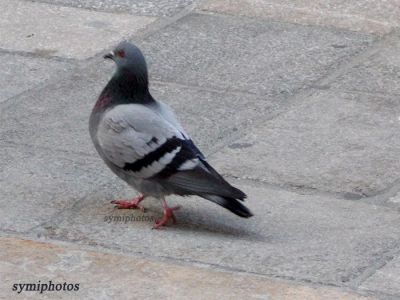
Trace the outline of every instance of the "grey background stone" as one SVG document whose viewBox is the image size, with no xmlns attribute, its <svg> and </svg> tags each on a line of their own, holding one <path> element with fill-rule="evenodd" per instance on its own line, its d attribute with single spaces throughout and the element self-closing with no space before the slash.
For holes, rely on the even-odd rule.
<svg viewBox="0 0 400 300">
<path fill-rule="evenodd" d="M 82 249 L 73 245 L 57 244 L 23 240 L 5 237 L 1 237 L 2 249 L 0 253 L 0 274 L 7 274 L 0 283 L 0 289 L 5 292 L 1 295 L 14 298 L 17 292 L 13 292 L 9 287 L 14 285 L 13 278 L 23 273 L 30 277 L 34 277 L 41 273 L 43 282 L 48 279 L 55 283 L 70 282 L 79 283 L 79 290 L 57 292 L 29 293 L 23 292 L 22 296 L 29 295 L 29 299 L 54 299 L 54 294 L 59 299 L 69 299 L 79 297 L 86 299 L 120 299 L 165 297 L 169 299 L 222 299 L 228 297 L 232 299 L 260 299 L 273 298 L 298 300 L 305 299 L 338 299 L 349 300 L 374 299 L 348 291 L 343 291 L 334 287 L 308 287 L 300 285 L 294 285 L 289 281 L 266 278 L 252 274 L 247 274 L 187 265 L 180 265 L 169 262 L 156 262 L 146 258 L 135 259 L 131 256 L 123 256 L 110 253 L 103 253 L 89 249 Z"/>
<path fill-rule="evenodd" d="M 53 5 L 47 5 L 25 1 L 1 0 L 0 7 L 2 12 L 0 38 L 0 48 L 10 50 L 16 50 L 69 58 L 85 59 L 108 47 L 112 47 L 121 40 L 129 37 L 139 30 L 144 28 L 154 20 L 153 18 L 123 14 L 118 15 L 102 12 L 91 12 L 87 10 Z"/>
<path fill-rule="evenodd" d="M 399 119 L 400 111 L 399 101 L 396 96 L 390 96 L 349 93 L 345 92 L 315 91 L 304 103 L 254 129 L 243 138 L 226 147 L 216 155 L 214 161 L 223 173 L 241 178 L 259 180 L 280 185 L 297 186 L 338 193 L 348 197 L 361 196 L 371 196 L 391 187 L 398 180 L 400 167 L 398 158 L 400 154 L 400 123 Z M 231 157 L 235 157 L 235 164 L 229 163 Z"/>
<path fill-rule="evenodd" d="M 70 72 L 73 68 L 73 64 L 65 61 L 56 61 L 52 60 L 50 61 L 44 58 L 28 56 L 16 56 L 12 53 L 0 53 L 0 62 L 1 66 L 0 73 L 0 103 L 25 91 L 35 87 L 45 85 L 50 80 L 62 76 L 67 72 Z"/>
<path fill-rule="evenodd" d="M 362 289 L 371 290 L 377 290 L 389 294 L 394 295 L 398 295 L 400 291 L 398 288 L 400 284 L 400 260 L 397 255 L 393 260 L 389 262 L 364 282 L 361 287 Z"/>
<path fill-rule="evenodd" d="M 169 82 L 171 81 L 194 86 L 211 87 L 217 89 L 239 91 L 267 95 L 292 94 L 299 89 L 309 86 L 322 77 L 339 64 L 344 62 L 364 49 L 375 39 L 371 36 L 356 34 L 340 30 L 328 30 L 315 27 L 297 26 L 289 24 L 266 22 L 244 18 L 234 18 L 230 16 L 193 14 L 179 20 L 166 28 L 151 35 L 140 44 L 147 55 L 155 79 Z"/>
<path fill-rule="evenodd" d="M 351 1 L 333 0 L 324 1 L 290 0 L 285 1 L 277 0 L 211 0 L 206 2 L 201 7 L 203 10 L 212 11 L 236 15 L 241 15 L 282 21 L 307 25 L 314 25 L 334 27 L 382 35 L 389 32 L 394 28 L 398 28 L 400 24 L 398 16 L 400 12 L 400 4 L 398 0 L 381 1 L 373 1 L 355 0 Z"/>
<path fill-rule="evenodd" d="M 90 141 L 88 130 L 88 118 L 97 97 L 110 76 L 106 74 L 95 74 L 87 69 L 84 75 L 77 70 L 75 74 L 57 82 L 52 83 L 44 89 L 35 90 L 28 94 L 24 94 L 6 103 L 4 110 L 6 112 L 0 116 L 1 122 L 4 126 L 0 129 L 2 138 L 7 141 L 12 141 L 18 144 L 27 144 L 52 148 L 70 152 L 77 152 L 95 155 L 94 149 Z M 101 61 L 104 70 L 107 66 L 110 73 L 112 65 L 104 64 L 103 58 Z"/>
<path fill-rule="evenodd" d="M 1 155 L 4 160 L 0 173 L 0 204 L 2 208 L 0 212 L 0 225 L 3 230 L 14 232 L 25 232 L 47 221 L 60 212 L 72 208 L 75 202 L 91 190 L 92 191 L 103 184 L 107 183 L 107 177 L 91 176 L 92 173 L 97 171 L 90 162 L 94 160 L 87 156 L 79 157 L 63 152 L 23 145 L 8 144 L 1 148 Z M 104 169 L 105 174 L 109 175 Z"/>
<path fill-rule="evenodd" d="M 342 75 L 332 84 L 332 88 L 339 90 L 347 89 L 348 90 L 382 94 L 400 95 L 400 59 L 398 54 L 400 50 L 399 34 L 394 34 L 393 36 L 385 41 L 382 46 L 382 50 L 372 55 L 366 60 L 354 66 L 347 72 Z"/>
<path fill-rule="evenodd" d="M 41 236 L 84 244 L 99 245 L 149 257 L 178 257 L 182 260 L 221 266 L 231 269 L 322 283 L 338 285 L 349 282 L 357 277 L 370 265 L 380 261 L 387 251 L 398 246 L 399 223 L 400 219 L 397 213 L 385 208 L 348 201 L 337 200 L 331 197 L 305 195 L 301 196 L 294 193 L 240 184 L 238 186 L 250 195 L 246 204 L 256 213 L 252 219 L 240 219 L 206 200 L 198 198 L 178 198 L 170 199 L 171 205 L 180 204 L 184 207 L 176 213 L 179 223 L 167 230 L 148 230 L 153 223 L 150 218 L 159 219 L 162 215 L 159 201 L 154 199 L 144 200 L 143 205 L 148 209 L 145 214 L 139 211 L 115 209 L 108 201 L 114 198 L 132 197 L 131 188 L 122 189 L 120 181 L 113 183 L 90 194 L 70 211 L 54 219 L 35 231 Z M 105 222 L 105 217 L 132 216 L 148 216 L 150 220 L 142 222 Z"/>
<path fill-rule="evenodd" d="M 97 10 L 115 12 L 129 13 L 148 16 L 171 16 L 178 13 L 183 9 L 197 1 L 194 0 L 177 0 L 173 1 L 167 0 L 33 0 L 36 2 L 43 2 L 52 4 Z"/>
</svg>

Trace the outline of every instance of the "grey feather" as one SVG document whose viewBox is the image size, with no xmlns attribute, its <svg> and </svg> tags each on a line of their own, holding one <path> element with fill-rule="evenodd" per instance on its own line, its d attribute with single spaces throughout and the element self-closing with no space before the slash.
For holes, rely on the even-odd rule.
<svg viewBox="0 0 400 300">
<path fill-rule="evenodd" d="M 121 168 L 127 163 L 132 163 L 154 150 L 168 139 L 174 136 L 182 137 L 182 134 L 157 114 L 147 107 L 139 104 L 127 104 L 123 105 L 119 105 L 106 112 L 103 117 L 98 126 L 97 137 L 98 142 L 106 158 L 115 165 Z M 171 158 L 164 158 L 164 162 L 159 162 L 149 167 L 146 171 L 146 176 L 140 173 L 132 174 L 132 176 L 141 177 L 145 178 L 150 177 L 160 171 L 164 166 L 170 162 Z M 156 138 L 157 142 L 150 142 Z"/>
<path fill-rule="evenodd" d="M 165 180 L 158 181 L 167 189 L 171 189 L 174 193 L 182 195 L 197 195 L 201 196 L 204 194 L 211 194 L 243 200 L 246 196 L 244 193 L 232 186 L 221 177 L 217 176 L 201 166 L 199 166 L 194 169 L 180 172 L 173 175 Z"/>
</svg>

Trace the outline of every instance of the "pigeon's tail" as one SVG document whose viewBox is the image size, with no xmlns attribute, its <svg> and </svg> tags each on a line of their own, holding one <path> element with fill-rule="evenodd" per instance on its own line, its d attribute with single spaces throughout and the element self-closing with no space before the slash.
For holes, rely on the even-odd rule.
<svg viewBox="0 0 400 300">
<path fill-rule="evenodd" d="M 253 216 L 252 212 L 245 206 L 242 204 L 237 200 L 233 198 L 225 197 L 216 195 L 204 194 L 200 196 L 222 206 L 223 207 L 227 209 L 233 213 L 241 217 L 246 218 Z"/>
<path fill-rule="evenodd" d="M 197 195 L 218 204 L 239 216 L 247 218 L 253 215 L 247 207 L 239 202 L 242 201 L 246 198 L 246 194 L 237 188 L 231 185 L 207 163 L 203 161 L 203 166 L 199 166 L 191 170 L 187 170 L 178 172 L 166 179 L 159 180 L 159 183 L 164 186 L 164 188 L 172 194 L 175 194 L 183 196 L 190 195 Z"/>
</svg>

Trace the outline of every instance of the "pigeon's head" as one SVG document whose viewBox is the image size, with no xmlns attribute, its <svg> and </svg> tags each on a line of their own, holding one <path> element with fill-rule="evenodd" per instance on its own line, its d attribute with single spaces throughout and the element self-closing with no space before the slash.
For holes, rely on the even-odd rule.
<svg viewBox="0 0 400 300">
<path fill-rule="evenodd" d="M 147 67 L 145 59 L 140 49 L 134 45 L 126 41 L 123 41 L 112 51 L 104 56 L 105 59 L 112 59 L 116 63 L 118 70 L 126 70 L 136 75 L 143 76 L 147 77 Z"/>
</svg>

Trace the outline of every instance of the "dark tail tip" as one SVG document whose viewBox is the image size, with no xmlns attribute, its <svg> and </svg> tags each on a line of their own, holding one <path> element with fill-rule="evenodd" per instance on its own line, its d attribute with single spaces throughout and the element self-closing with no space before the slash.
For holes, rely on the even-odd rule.
<svg viewBox="0 0 400 300">
<path fill-rule="evenodd" d="M 232 188 L 232 198 L 237 199 L 243 201 L 246 197 L 247 199 L 247 195 L 239 189 L 235 187 L 231 186 Z"/>
<path fill-rule="evenodd" d="M 217 204 L 218 204 L 227 209 L 233 213 L 241 217 L 246 218 L 253 216 L 253 214 L 247 207 L 242 204 L 237 200 L 233 198 L 225 197 L 214 195 L 210 195 L 206 194 L 208 195 L 202 195 L 202 198 L 203 197 Z"/>
<path fill-rule="evenodd" d="M 244 218 L 248 218 L 253 216 L 253 213 L 245 206 L 236 200 L 234 199 L 229 199 L 230 205 L 226 206 L 225 207 L 232 212 L 237 215 Z M 235 201 L 232 201 L 233 200 Z"/>
</svg>

